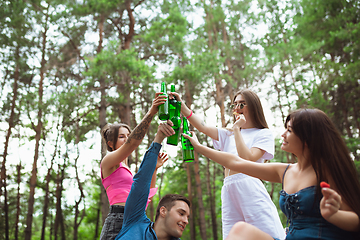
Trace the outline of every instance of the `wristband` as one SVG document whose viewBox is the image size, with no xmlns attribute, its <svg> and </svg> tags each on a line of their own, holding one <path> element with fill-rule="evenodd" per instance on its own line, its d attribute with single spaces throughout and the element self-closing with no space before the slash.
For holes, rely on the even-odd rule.
<svg viewBox="0 0 360 240">
<path fill-rule="evenodd" d="M 190 115 L 185 118 L 189 119 L 192 115 L 193 113 L 192 109 Z"/>
</svg>

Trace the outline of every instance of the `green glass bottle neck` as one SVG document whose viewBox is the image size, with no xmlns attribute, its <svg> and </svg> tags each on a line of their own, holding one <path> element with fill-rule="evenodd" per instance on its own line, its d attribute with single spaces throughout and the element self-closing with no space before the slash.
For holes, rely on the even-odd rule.
<svg viewBox="0 0 360 240">
<path fill-rule="evenodd" d="M 183 119 L 183 131 L 184 133 L 189 132 L 189 129 L 187 120 L 184 116 Z"/>
<path fill-rule="evenodd" d="M 181 102 L 178 102 L 176 103 L 175 116 L 180 116 L 181 108 Z"/>
<path fill-rule="evenodd" d="M 161 92 L 165 94 L 166 92 L 166 84 L 163 82 L 161 85 Z"/>
</svg>

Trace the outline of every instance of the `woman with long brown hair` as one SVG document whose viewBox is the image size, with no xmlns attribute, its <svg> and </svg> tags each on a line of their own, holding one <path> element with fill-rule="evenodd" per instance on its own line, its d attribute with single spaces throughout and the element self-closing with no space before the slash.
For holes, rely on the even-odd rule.
<svg viewBox="0 0 360 240">
<path fill-rule="evenodd" d="M 277 163 L 260 164 L 247 161 L 233 155 L 215 151 L 199 144 L 196 138 L 185 135 L 192 143 L 196 151 L 229 168 L 267 181 L 283 183 L 279 201 L 281 209 L 288 219 L 288 227 L 287 240 L 298 239 L 323 239 L 327 240 L 334 239 L 359 239 L 360 221 L 360 207 L 359 203 L 360 195 L 360 185 L 354 163 L 340 134 L 328 116 L 319 109 L 299 109 L 288 115 L 285 124 L 286 131 L 282 134 L 283 140 L 281 149 L 296 156 L 297 162 L 293 164 Z M 229 234 L 228 240 L 253 239 L 277 239 L 270 235 L 249 224 L 238 222 L 232 229 Z M 331 186 L 319 187 L 322 181 L 328 182 Z"/>
</svg>

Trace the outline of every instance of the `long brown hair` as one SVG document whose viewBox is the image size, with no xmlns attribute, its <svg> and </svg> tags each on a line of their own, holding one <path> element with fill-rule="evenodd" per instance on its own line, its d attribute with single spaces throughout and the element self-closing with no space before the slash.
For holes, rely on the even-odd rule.
<svg viewBox="0 0 360 240">
<path fill-rule="evenodd" d="M 127 124 L 121 123 L 117 123 L 115 124 L 107 124 L 102 128 L 101 133 L 102 136 L 107 146 L 107 150 L 110 151 L 110 152 L 115 150 L 108 144 L 109 141 L 113 143 L 113 147 L 115 147 L 117 142 L 119 133 L 119 129 L 122 127 L 126 128 L 129 132 L 130 133 L 131 133 L 131 129 L 130 128 Z"/>
<path fill-rule="evenodd" d="M 331 120 L 323 111 L 316 109 L 298 109 L 288 115 L 285 124 L 285 128 L 290 120 L 292 123 L 291 125 L 294 132 L 300 139 L 304 148 L 306 143 L 309 150 L 309 159 L 317 177 L 317 196 L 320 196 L 320 189 L 319 185 L 321 181 L 329 182 L 329 178 L 331 178 L 335 184 L 338 192 L 355 213 L 360 217 L 360 206 L 359 202 L 360 196 L 360 182 L 359 182 L 354 162 L 351 158 L 346 145 L 339 132 Z"/>
<path fill-rule="evenodd" d="M 248 89 L 245 89 L 238 91 L 235 95 L 233 99 L 233 103 L 238 95 L 242 95 L 245 100 L 247 108 L 248 108 L 250 115 L 251 120 L 252 120 L 255 127 L 260 129 L 267 128 L 268 128 L 268 125 L 266 121 L 261 102 L 257 94 L 254 92 Z"/>
</svg>

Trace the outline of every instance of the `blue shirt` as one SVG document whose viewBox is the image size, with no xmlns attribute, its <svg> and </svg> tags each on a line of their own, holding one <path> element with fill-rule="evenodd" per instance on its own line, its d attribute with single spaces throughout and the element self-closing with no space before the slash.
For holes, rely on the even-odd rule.
<svg viewBox="0 0 360 240">
<path fill-rule="evenodd" d="M 134 181 L 132 185 L 131 190 L 127 199 L 125 207 L 123 225 L 121 230 L 117 236 L 116 236 L 115 240 L 121 239 L 122 240 L 158 240 L 155 232 L 153 229 L 153 223 L 146 215 L 145 210 L 148 198 L 153 173 L 155 169 L 159 152 L 161 148 L 161 144 L 153 142 L 147 151 L 140 166 L 138 173 L 133 178 Z M 171 238 L 176 240 L 179 238 Z"/>
</svg>

